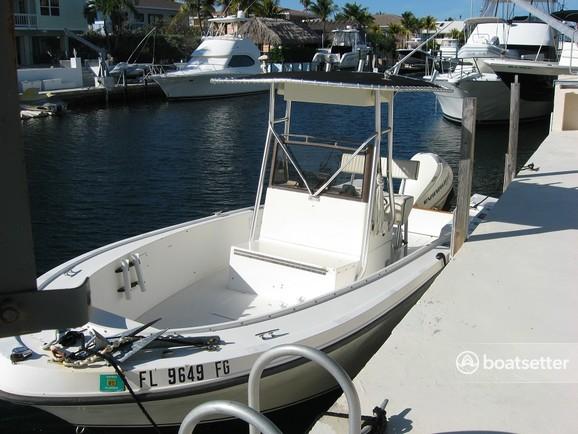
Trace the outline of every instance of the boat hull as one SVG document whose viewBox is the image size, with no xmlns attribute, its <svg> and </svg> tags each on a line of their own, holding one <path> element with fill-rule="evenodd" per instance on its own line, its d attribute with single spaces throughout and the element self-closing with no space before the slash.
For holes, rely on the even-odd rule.
<svg viewBox="0 0 578 434">
<path fill-rule="evenodd" d="M 461 123 L 463 99 L 467 97 L 477 97 L 477 122 L 488 123 L 504 122 L 509 120 L 510 89 L 503 81 L 497 78 L 493 79 L 464 80 L 458 81 L 435 80 L 435 83 L 453 90 L 453 92 L 436 94 L 439 103 L 444 117 L 449 120 Z M 520 99 L 520 120 L 527 120 L 541 118 L 548 116 L 552 109 L 552 101 L 536 101 Z"/>
<path fill-rule="evenodd" d="M 209 400 L 226 399 L 246 402 L 246 385 L 250 368 L 261 354 L 274 347 L 286 344 L 300 344 L 325 351 L 333 357 L 354 377 L 384 341 L 405 310 L 402 306 L 428 284 L 443 267 L 447 248 L 440 246 L 441 240 L 433 236 L 430 243 L 358 283 L 273 314 L 175 331 L 186 336 L 218 335 L 223 343 L 217 351 L 180 349 L 169 355 L 146 351 L 133 357 L 129 365 L 123 365 L 128 380 L 157 425 L 178 425 L 193 407 Z M 106 304 L 104 297 L 111 295 L 117 310 L 125 310 L 128 317 L 131 309 L 157 295 L 154 288 L 155 274 L 147 265 L 162 262 L 160 270 L 173 276 L 170 281 L 161 277 L 163 292 L 171 291 L 170 282 L 180 279 L 173 267 L 180 257 L 188 264 L 200 261 L 201 257 L 194 259 L 192 250 L 207 233 L 231 234 L 245 240 L 251 211 L 246 209 L 214 216 L 128 239 L 90 252 L 55 269 L 39 279 L 39 286 L 46 289 L 58 287 L 91 276 L 93 303 Z M 125 390 L 102 390 L 102 378 L 115 374 L 111 367 L 101 363 L 83 369 L 71 368 L 47 361 L 41 346 L 55 336 L 48 331 L 40 334 L 0 340 L 0 369 L 3 373 L 1 384 L 0 398 L 19 404 L 34 406 L 53 414 L 74 425 L 102 427 L 142 427 L 150 425 L 131 395 Z M 275 411 L 303 402 L 333 389 L 335 381 L 320 368 L 296 357 L 274 362 L 265 372 L 261 386 L 263 411 Z M 148 277 L 146 291 L 133 293 L 130 299 L 117 299 L 116 291 L 106 291 L 117 278 L 114 270 L 119 259 L 134 251 L 143 252 L 143 263 Z M 184 377 L 177 385 L 168 381 L 169 372 L 204 365 L 206 377 L 189 381 Z M 123 324 L 102 322 L 94 315 L 90 326 L 109 336 L 133 327 L 120 316 L 115 317 Z M 11 364 L 9 356 L 13 348 L 24 345 L 32 349 L 37 355 L 23 363 Z M 207 260 L 219 256 L 230 249 L 227 243 L 215 243 L 214 251 L 209 252 L 206 244 L 198 253 Z M 215 374 L 217 364 L 224 366 L 227 361 L 227 375 Z M 438 234 L 445 221 L 434 224 Z"/>
<path fill-rule="evenodd" d="M 287 369 L 276 368 L 276 372 L 266 372 L 261 384 L 261 408 L 266 413 L 275 412 L 317 397 L 337 387 L 335 381 L 323 370 L 317 366 L 302 359 L 288 364 Z M 430 283 L 429 281 L 402 303 L 366 329 L 343 342 L 335 345 L 328 352 L 348 373 L 352 378 L 356 376 L 371 357 L 385 341 L 395 326 L 419 298 Z M 76 426 L 95 427 L 146 427 L 150 425 L 134 401 L 133 403 L 71 406 L 47 406 L 37 405 L 36 407 L 53 414 Z M 191 409 L 205 402 L 222 399 L 246 402 L 247 398 L 246 377 L 243 382 L 229 387 L 205 393 L 160 400 L 145 401 L 144 405 L 157 425 L 171 426 L 179 424 Z M 212 423 L 224 421 L 222 419 L 214 419 Z"/>
<path fill-rule="evenodd" d="M 224 84 L 211 84 L 210 79 L 218 77 L 227 77 L 227 75 L 202 74 L 178 75 L 166 74 L 152 77 L 158 83 L 166 97 L 170 100 L 187 99 L 215 98 L 263 92 L 268 89 L 267 85 L 260 84 L 256 85 Z"/>
</svg>

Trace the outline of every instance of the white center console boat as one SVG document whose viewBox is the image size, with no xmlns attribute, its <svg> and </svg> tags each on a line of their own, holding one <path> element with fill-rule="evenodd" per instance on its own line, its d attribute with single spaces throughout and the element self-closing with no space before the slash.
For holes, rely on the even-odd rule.
<svg viewBox="0 0 578 434">
<path fill-rule="evenodd" d="M 41 291 L 89 286 L 91 305 L 89 322 L 79 329 L 54 330 L 0 339 L 0 397 L 11 402 L 35 406 L 78 426 L 131 427 L 178 425 L 192 407 L 213 399 L 246 400 L 246 380 L 253 362 L 266 351 L 281 344 L 302 344 L 327 352 L 354 377 L 385 340 L 403 303 L 425 288 L 446 264 L 452 214 L 435 208 L 442 207 L 452 186 L 451 168 L 437 156 L 422 153 L 410 160 L 393 159 L 393 103 L 397 92 L 429 92 L 441 90 L 436 85 L 417 80 L 371 73 L 291 73 L 263 74 L 240 79 L 221 79 L 223 86 L 266 85 L 270 90 L 268 127 L 254 207 L 232 211 L 129 238 L 82 255 L 46 273 L 37 280 Z M 287 356 L 267 369 L 261 384 L 262 409 L 268 412 L 284 408 L 331 390 L 337 385 L 323 370 L 303 359 Z M 364 141 L 356 144 L 293 133 L 292 111 L 306 103 L 364 107 L 376 122 Z M 285 100 L 284 115 L 276 115 L 277 94 Z M 388 104 L 388 126 L 382 129 L 382 105 Z M 482 206 L 473 205 L 472 216 L 480 211 Z M 395 178 L 401 180 L 400 188 L 393 188 Z"/>
</svg>

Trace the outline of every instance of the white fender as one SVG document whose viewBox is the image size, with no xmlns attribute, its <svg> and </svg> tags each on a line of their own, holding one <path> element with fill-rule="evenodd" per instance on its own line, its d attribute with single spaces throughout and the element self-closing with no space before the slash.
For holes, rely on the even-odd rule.
<svg viewBox="0 0 578 434">
<path fill-rule="evenodd" d="M 453 187 L 453 171 L 447 162 L 437 155 L 432 153 L 418 153 L 411 158 L 411 160 L 420 162 L 419 171 L 417 180 L 406 179 L 400 187 L 400 194 L 410 195 L 414 197 L 414 206 L 418 208 L 427 209 L 441 209 L 445 203 Z"/>
</svg>

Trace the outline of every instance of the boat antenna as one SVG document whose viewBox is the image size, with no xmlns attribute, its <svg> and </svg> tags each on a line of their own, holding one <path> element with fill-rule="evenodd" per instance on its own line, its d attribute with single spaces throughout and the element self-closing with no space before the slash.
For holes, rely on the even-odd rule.
<svg viewBox="0 0 578 434">
<path fill-rule="evenodd" d="M 151 62 L 154 66 L 155 62 L 156 44 L 156 31 L 153 35 L 153 47 L 152 58 L 152 62 Z"/>
<path fill-rule="evenodd" d="M 130 55 L 126 62 L 128 64 L 129 64 L 132 57 L 147 39 L 149 36 L 155 32 L 157 28 L 155 27 L 153 27 L 143 38 L 139 43 L 137 46 Z"/>
</svg>

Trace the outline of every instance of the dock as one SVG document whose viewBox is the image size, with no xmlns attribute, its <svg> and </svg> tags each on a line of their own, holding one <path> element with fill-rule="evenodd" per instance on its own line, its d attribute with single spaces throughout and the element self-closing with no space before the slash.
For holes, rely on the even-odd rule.
<svg viewBox="0 0 578 434">
<path fill-rule="evenodd" d="M 146 98 L 157 98 L 164 97 L 159 85 L 154 80 L 141 83 L 129 83 L 125 86 L 121 84 L 116 85 L 108 90 L 104 87 L 88 87 L 65 89 L 38 92 L 43 96 L 50 96 L 65 102 L 70 106 L 76 107 L 88 104 L 103 103 L 107 101 L 117 101 Z"/>
<path fill-rule="evenodd" d="M 567 77 L 558 81 L 551 133 L 519 172 L 484 222 L 478 227 L 420 300 L 393 331 L 391 336 L 354 380 L 361 402 L 362 415 L 372 416 L 375 407 L 388 400 L 386 408 L 388 423 L 385 432 L 446 433 L 552 433 L 575 432 L 578 424 L 578 79 Z M 312 434 L 347 433 L 347 403 L 342 395 L 312 429 Z"/>
</svg>

